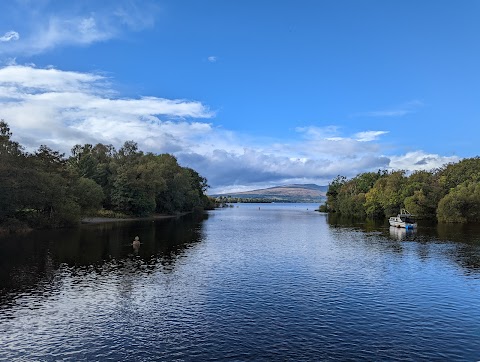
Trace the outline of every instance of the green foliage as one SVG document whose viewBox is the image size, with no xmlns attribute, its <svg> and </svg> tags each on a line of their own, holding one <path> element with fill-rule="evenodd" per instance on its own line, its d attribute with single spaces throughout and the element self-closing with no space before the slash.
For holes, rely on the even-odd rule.
<svg viewBox="0 0 480 362">
<path fill-rule="evenodd" d="M 201 176 L 193 169 L 181 167 L 173 156 L 166 154 L 162 155 L 144 154 L 133 141 L 128 141 L 117 151 L 110 145 L 77 145 L 72 148 L 72 155 L 68 159 L 62 154 L 43 145 L 33 153 L 25 153 L 19 144 L 11 140 L 12 133 L 5 121 L 0 121 L 0 225 L 12 224 L 12 220 L 18 220 L 33 227 L 59 227 L 68 226 L 78 223 L 82 215 L 95 214 L 99 209 L 119 215 L 145 216 L 157 212 L 175 213 L 212 207 L 212 201 L 204 194 L 208 187 L 207 180 Z"/>
<path fill-rule="evenodd" d="M 98 209 L 94 215 L 94 216 L 99 217 L 117 219 L 124 219 L 129 217 L 128 215 L 110 210 L 100 209 L 99 211 Z"/>
<path fill-rule="evenodd" d="M 352 179 L 348 180 L 342 176 L 337 176 L 329 186 L 327 193 L 327 201 L 326 206 L 328 211 L 338 212 L 343 215 L 351 217 L 363 218 L 367 215 L 366 200 L 367 194 L 378 180 L 386 175 L 386 171 L 379 170 L 378 172 L 369 172 L 360 174 Z"/>
<path fill-rule="evenodd" d="M 318 211 L 321 212 L 328 212 L 328 209 L 326 204 L 322 204 L 321 206 L 320 204 Z"/>
<path fill-rule="evenodd" d="M 327 209 L 331 212 L 336 212 L 338 208 L 337 200 L 340 192 L 341 187 L 345 184 L 347 180 L 345 176 L 338 175 L 335 179 L 334 178 L 330 184 L 329 182 L 329 185 L 328 190 L 326 194 L 327 198 L 327 203 L 326 201 Z"/>
<path fill-rule="evenodd" d="M 97 184 L 94 180 L 83 177 L 78 178 L 72 186 L 72 192 L 76 202 L 80 205 L 82 215 L 86 215 L 94 212 L 101 208 L 103 199 L 105 198 L 101 186 Z"/>
<path fill-rule="evenodd" d="M 327 192 L 328 199 L 327 206 L 328 211 L 333 211 L 345 216 L 350 216 L 380 218 L 396 214 L 403 206 L 418 218 L 435 218 L 443 222 L 469 222 L 480 221 L 480 157 L 475 157 L 446 165 L 434 171 L 417 171 L 408 176 L 403 171 L 368 173 L 361 174 L 350 180 L 338 175 L 330 185 L 331 189 Z"/>
<path fill-rule="evenodd" d="M 218 205 L 216 201 L 215 202 L 215 198 L 208 196 L 205 195 L 203 198 L 203 208 L 206 210 L 211 210 L 215 209 Z"/>
<path fill-rule="evenodd" d="M 366 201 L 365 208 L 366 206 L 368 216 L 377 217 L 383 215 L 387 216 L 396 214 L 403 205 L 404 197 L 403 191 L 406 183 L 405 172 L 403 171 L 394 171 L 378 179 L 371 190 L 366 195 Z"/>
<path fill-rule="evenodd" d="M 366 216 L 365 204 L 366 200 L 365 193 L 361 193 L 357 194 L 353 194 L 348 197 L 341 194 L 338 201 L 338 212 L 343 215 L 354 216 L 352 217 L 363 218 Z"/>
<path fill-rule="evenodd" d="M 429 205 L 430 203 L 423 190 L 415 190 L 413 195 L 405 198 L 404 203 L 406 209 L 411 213 L 417 216 L 417 218 L 427 218 L 431 217 L 432 211 Z"/>
<path fill-rule="evenodd" d="M 480 181 L 480 158 L 478 157 L 472 158 L 464 159 L 457 163 L 451 163 L 444 166 L 438 170 L 439 182 L 445 194 L 446 194 L 453 188 L 462 183 L 466 181 Z"/>
<path fill-rule="evenodd" d="M 382 202 L 381 201 L 382 197 L 381 193 L 380 188 L 373 187 L 365 196 L 365 205 L 364 203 L 366 215 L 372 218 L 380 218 L 385 216 L 385 212 L 382 206 Z"/>
<path fill-rule="evenodd" d="M 12 134 L 8 125 L 4 120 L 0 120 L 0 159 L 5 160 L 9 156 L 17 156 L 21 155 L 22 151 L 21 147 L 18 143 L 11 140 Z"/>
<path fill-rule="evenodd" d="M 437 211 L 437 217 L 439 221 L 453 223 L 477 222 L 480 221 L 480 182 L 470 181 L 466 181 L 451 190 L 445 197 L 440 200 Z"/>
<path fill-rule="evenodd" d="M 0 119 L 0 222 L 5 221 L 13 215 L 17 208 L 18 184 L 17 180 L 21 180 L 21 176 L 20 167 L 22 163 L 22 150 L 18 143 L 11 140 L 12 134 L 7 123 Z"/>
</svg>

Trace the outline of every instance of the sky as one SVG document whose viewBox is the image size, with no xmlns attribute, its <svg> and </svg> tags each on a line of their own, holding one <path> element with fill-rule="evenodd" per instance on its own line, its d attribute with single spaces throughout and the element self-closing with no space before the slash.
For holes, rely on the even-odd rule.
<svg viewBox="0 0 480 362">
<path fill-rule="evenodd" d="M 118 148 L 126 141 L 134 140 L 144 152 L 172 153 L 183 166 L 192 167 L 209 180 L 210 193 L 234 192 L 294 183 L 314 183 L 325 186 L 337 175 L 352 177 L 359 173 L 381 169 L 411 171 L 436 168 L 446 163 L 478 155 L 480 124 L 480 1 L 414 0 L 297 0 L 259 1 L 189 0 L 148 0 L 82 1 L 15 0 L 0 2 L 0 117 L 10 125 L 14 139 L 31 151 L 45 144 L 68 155 L 75 144 L 111 144 Z"/>
</svg>

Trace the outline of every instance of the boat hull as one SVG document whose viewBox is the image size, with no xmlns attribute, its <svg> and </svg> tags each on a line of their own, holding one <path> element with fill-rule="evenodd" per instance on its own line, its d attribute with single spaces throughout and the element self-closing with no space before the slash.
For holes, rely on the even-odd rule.
<svg viewBox="0 0 480 362">
<path fill-rule="evenodd" d="M 399 228 L 412 229 L 417 227 L 417 223 L 409 223 L 402 220 L 398 217 L 391 217 L 389 220 L 390 226 L 396 227 Z"/>
</svg>

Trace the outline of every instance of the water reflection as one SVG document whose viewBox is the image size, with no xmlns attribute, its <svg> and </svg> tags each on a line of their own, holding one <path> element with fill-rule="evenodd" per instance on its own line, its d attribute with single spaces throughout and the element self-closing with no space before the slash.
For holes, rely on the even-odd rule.
<svg viewBox="0 0 480 362">
<path fill-rule="evenodd" d="M 415 240 L 417 234 L 417 230 L 416 229 L 412 229 L 398 228 L 390 226 L 389 231 L 392 238 L 399 241 L 403 241 L 410 240 L 410 241 Z"/>
<path fill-rule="evenodd" d="M 327 215 L 327 219 L 328 223 L 331 227 L 351 227 L 360 229 L 365 232 L 374 232 L 379 230 L 383 228 L 388 225 L 388 221 L 384 220 L 364 219 L 359 219 L 351 217 L 347 217 L 333 213 Z"/>
<path fill-rule="evenodd" d="M 429 225 L 428 231 L 431 231 L 431 235 L 437 236 L 440 240 L 447 241 L 451 241 L 471 244 L 474 245 L 480 245 L 480 224 L 475 223 L 465 224 L 450 224 L 441 223 L 437 224 Z"/>
<path fill-rule="evenodd" d="M 480 274 L 475 271 L 473 255 L 479 255 L 479 244 L 439 240 L 436 226 L 419 228 L 413 236 L 390 234 L 389 225 L 357 221 L 350 224 L 326 219 L 327 215 L 281 206 L 241 207 L 212 211 L 208 220 L 190 218 L 178 220 L 89 226 L 76 230 L 32 233 L 30 238 L 19 238 L 0 244 L 1 287 L 0 302 L 0 360 L 41 360 L 48 359 L 97 360 L 280 360 L 303 361 L 319 360 L 478 360 L 480 303 L 477 297 L 480 286 Z M 137 251 L 132 247 L 136 235 L 141 244 Z"/>
<path fill-rule="evenodd" d="M 327 218 L 328 224 L 335 229 L 357 230 L 363 232 L 368 236 L 383 235 L 390 240 L 402 242 L 416 242 L 415 247 L 418 257 L 422 260 L 426 260 L 434 255 L 438 257 L 448 258 L 461 266 L 466 274 L 476 274 L 480 273 L 480 224 L 452 224 L 438 223 L 431 221 L 420 221 L 417 229 L 409 230 L 398 228 L 390 227 L 387 220 L 368 220 L 343 217 L 335 214 L 329 214 Z M 401 243 L 376 245 L 375 248 L 381 248 L 399 253 L 403 253 L 404 249 Z M 438 244 L 444 245 L 439 252 Z"/>
<path fill-rule="evenodd" d="M 162 269 L 168 272 L 174 268 L 176 258 L 189 247 L 203 240 L 202 224 L 208 215 L 188 215 L 184 217 L 159 220 L 90 225 L 86 225 L 76 229 L 51 230 L 35 231 L 26 235 L 10 236 L 0 239 L 0 299 L 34 288 L 46 281 L 53 279 L 59 269 L 75 274 L 93 271 L 98 274 L 121 270 L 127 273 L 136 270 L 149 271 L 160 265 Z"/>
</svg>

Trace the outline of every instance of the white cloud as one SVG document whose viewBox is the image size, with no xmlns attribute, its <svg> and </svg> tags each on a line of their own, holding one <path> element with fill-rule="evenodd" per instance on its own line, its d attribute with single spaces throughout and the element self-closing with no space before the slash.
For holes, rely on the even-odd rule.
<svg viewBox="0 0 480 362">
<path fill-rule="evenodd" d="M 217 62 L 218 58 L 217 56 L 210 56 L 207 58 L 209 62 L 213 63 Z"/>
<path fill-rule="evenodd" d="M 118 0 L 114 2 L 84 2 L 78 6 L 48 6 L 41 2 L 30 2 L 26 4 L 18 4 L 18 12 L 22 14 L 24 21 L 21 25 L 22 40 L 17 32 L 11 31 L 0 37 L 1 42 L 9 42 L 0 48 L 0 54 L 19 56 L 20 55 L 31 55 L 41 53 L 59 46 L 85 46 L 93 43 L 105 41 L 123 36 L 127 31 L 139 31 L 154 25 L 159 8 L 155 1 Z"/>
<path fill-rule="evenodd" d="M 335 136 L 337 136 L 339 132 L 339 127 L 331 125 L 330 126 L 320 127 L 313 126 L 303 127 L 297 127 L 295 132 L 301 133 L 306 138 L 315 140 L 324 138 L 326 139 L 339 138 Z"/>
<path fill-rule="evenodd" d="M 388 133 L 388 131 L 363 131 L 365 132 L 360 132 L 355 134 L 354 137 L 357 141 L 362 142 L 370 142 L 376 140 L 378 140 L 379 136 L 383 135 Z"/>
<path fill-rule="evenodd" d="M 368 154 L 350 157 L 340 157 L 332 153 L 328 158 L 318 157 L 312 153 L 308 155 L 305 159 L 285 156 L 267 152 L 262 152 L 252 148 L 247 148 L 240 152 L 228 152 L 219 148 L 205 154 L 191 153 L 187 154 L 181 152 L 177 154 L 180 161 L 197 169 L 213 182 L 214 188 L 210 193 L 217 193 L 234 184 L 236 189 L 241 189 L 245 185 L 250 185 L 250 188 L 272 186 L 290 183 L 312 183 L 327 184 L 335 175 L 342 174 L 351 177 L 365 170 L 374 170 L 387 167 L 389 162 L 389 158 Z"/>
<path fill-rule="evenodd" d="M 181 162 L 188 164 L 202 172 L 213 182 L 214 186 L 210 193 L 218 193 L 244 189 L 247 184 L 252 188 L 266 187 L 289 183 L 313 183 L 326 184 L 336 175 L 341 174 L 351 177 L 366 170 L 376 170 L 380 168 L 386 168 L 390 162 L 389 158 L 381 155 L 378 145 L 360 141 L 348 136 L 339 137 L 339 128 L 335 126 L 322 127 L 300 127 L 296 129 L 301 138 L 293 136 L 289 142 L 263 142 L 255 141 L 247 143 L 243 137 L 233 135 L 228 141 L 229 146 L 243 144 L 245 148 L 228 150 L 219 145 L 211 150 L 204 149 L 199 152 L 179 152 L 177 156 Z M 221 140 L 221 135 L 214 135 Z"/>
<path fill-rule="evenodd" d="M 334 155 L 349 157 L 354 154 L 358 155 L 362 155 L 366 153 L 371 153 L 378 152 L 379 148 L 378 144 L 368 143 L 365 141 L 370 141 L 377 140 L 379 136 L 388 132 L 384 131 L 370 131 L 362 132 L 352 135 L 345 135 L 340 133 L 340 128 L 336 126 L 329 126 L 325 127 L 300 127 L 295 129 L 305 138 L 302 143 L 307 146 L 310 151 L 318 155 Z"/>
<path fill-rule="evenodd" d="M 11 65 L 6 67 L 0 68 L 0 89 L 5 89 L 8 85 L 14 93 L 9 92 L 6 96 L 14 97 L 19 97 L 28 93 L 34 94 L 44 92 L 64 92 L 89 91 L 93 91 L 98 88 L 100 91 L 101 85 L 97 82 L 106 80 L 103 76 L 96 74 L 57 70 L 53 68 L 46 69 L 36 68 L 32 66 Z"/>
<path fill-rule="evenodd" d="M 418 109 L 423 106 L 423 102 L 418 100 L 414 100 L 402 104 L 398 106 L 388 109 L 372 111 L 356 113 L 351 116 L 355 117 L 401 117 L 411 113 L 415 113 Z"/>
<path fill-rule="evenodd" d="M 22 52 L 39 53 L 63 45 L 87 45 L 95 42 L 104 41 L 113 38 L 116 34 L 116 29 L 104 23 L 99 23 L 93 16 L 85 17 L 63 18 L 51 16 L 46 24 L 40 25 L 38 29 L 30 35 L 26 42 L 14 50 Z"/>
<path fill-rule="evenodd" d="M 15 31 L 8 31 L 10 32 L 6 32 L 3 36 L 0 37 L 0 42 L 6 42 L 15 41 L 19 39 L 20 37 L 19 33 Z"/>
<path fill-rule="evenodd" d="M 115 1 L 115 7 L 112 12 L 116 19 L 120 20 L 121 23 L 125 25 L 130 29 L 138 31 L 151 27 L 155 24 L 157 14 L 161 11 L 157 1 L 139 0 L 131 0 L 127 1 Z"/>
<path fill-rule="evenodd" d="M 361 172 L 389 168 L 413 170 L 437 167 L 446 162 L 456 161 L 455 157 L 444 157 L 419 151 L 400 156 L 384 156 L 382 146 L 377 140 L 388 131 L 367 131 L 349 134 L 337 126 L 297 128 L 288 141 L 236 133 L 215 125 L 212 120 L 215 114 L 205 105 L 196 101 L 155 97 L 123 98 L 112 88 L 109 79 L 100 74 L 64 71 L 53 68 L 43 69 L 32 66 L 11 65 L 0 69 L 0 117 L 9 123 L 15 139 L 32 151 L 42 143 L 68 154 L 73 145 L 99 142 L 119 147 L 126 139 L 138 142 L 140 149 L 157 153 L 167 152 L 176 155 L 182 165 L 194 168 L 207 178 L 213 187 L 211 193 L 233 188 L 255 188 L 290 183 L 310 183 L 327 184 L 331 179 L 339 174 L 352 177 Z"/>
<path fill-rule="evenodd" d="M 149 97 L 124 99 L 115 97 L 115 91 L 110 88 L 106 78 L 98 74 L 62 71 L 54 69 L 39 69 L 31 67 L 14 65 L 0 68 L 0 117 L 6 120 L 25 145 L 33 149 L 43 142 L 66 151 L 76 143 L 94 142 L 102 142 L 118 144 L 128 139 L 135 139 L 145 143 L 150 148 L 165 152 L 178 146 L 184 140 L 197 136 L 211 129 L 210 123 L 186 122 L 187 118 L 210 118 L 215 114 L 200 102 L 184 100 Z"/>
<path fill-rule="evenodd" d="M 387 110 L 373 111 L 362 113 L 357 114 L 357 115 L 373 117 L 400 117 L 413 112 L 411 110 L 403 109 L 390 109 L 392 110 Z"/>
<path fill-rule="evenodd" d="M 419 150 L 420 151 L 409 152 L 403 155 L 395 156 L 390 156 L 390 161 L 389 168 L 393 169 L 397 169 L 409 171 L 424 170 L 432 170 L 440 167 L 445 164 L 453 162 L 457 162 L 461 159 L 456 156 L 443 156 L 436 154 L 428 154 L 423 151 Z"/>
</svg>

